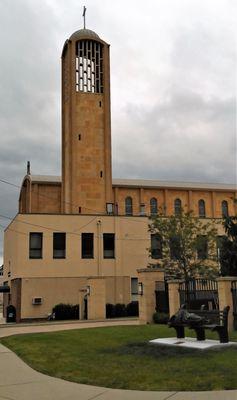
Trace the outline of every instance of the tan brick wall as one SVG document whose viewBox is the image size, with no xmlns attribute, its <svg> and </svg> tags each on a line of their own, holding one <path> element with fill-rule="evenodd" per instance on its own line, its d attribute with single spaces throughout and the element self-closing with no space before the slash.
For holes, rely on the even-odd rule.
<svg viewBox="0 0 237 400">
<path fill-rule="evenodd" d="M 104 319 L 106 316 L 106 285 L 105 278 L 99 277 L 95 277 L 97 278 L 92 278 L 88 279 L 87 283 L 90 289 L 90 293 L 88 296 L 88 318 L 89 320 Z"/>
<path fill-rule="evenodd" d="M 206 217 L 211 218 L 222 218 L 221 204 L 223 200 L 228 201 L 229 214 L 233 216 L 236 212 L 233 200 L 235 193 L 233 192 L 202 190 L 186 189 L 181 190 L 173 189 L 150 189 L 142 188 L 142 199 L 141 196 L 141 188 L 133 188 L 113 187 L 114 197 L 114 202 L 118 204 L 118 211 L 119 215 L 125 215 L 125 200 L 127 196 L 132 197 L 133 203 L 133 215 L 136 216 L 140 215 L 140 204 L 145 203 L 145 211 L 147 215 L 150 215 L 150 201 L 153 197 L 157 199 L 158 207 L 166 210 L 166 215 L 172 215 L 174 212 L 174 202 L 177 197 L 181 200 L 183 209 L 186 211 L 193 211 L 195 216 L 199 216 L 198 203 L 201 199 L 205 201 Z"/>
<path fill-rule="evenodd" d="M 48 278 L 26 278 L 22 279 L 22 289 L 21 312 L 21 319 L 34 318 L 47 318 L 48 314 L 52 312 L 52 308 L 59 303 L 79 304 L 79 291 L 82 286 L 86 284 L 86 279 L 81 277 L 67 278 Z M 42 305 L 33 305 L 31 300 L 35 297 L 42 297 Z"/>
<path fill-rule="evenodd" d="M 143 289 L 143 294 L 138 296 L 139 300 L 139 320 L 142 324 L 147 323 L 153 323 L 153 314 L 155 313 L 156 303 L 156 294 L 155 296 L 156 281 L 164 281 L 164 271 L 161 269 L 139 269 L 138 272 L 138 277 L 139 283 L 142 283 Z"/>
</svg>

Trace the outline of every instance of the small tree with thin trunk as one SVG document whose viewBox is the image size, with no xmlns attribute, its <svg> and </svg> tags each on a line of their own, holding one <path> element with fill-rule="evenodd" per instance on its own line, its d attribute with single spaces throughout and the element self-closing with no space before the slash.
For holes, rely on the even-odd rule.
<svg viewBox="0 0 237 400">
<path fill-rule="evenodd" d="M 160 240 L 160 244 L 162 251 L 162 257 L 159 264 L 164 267 L 166 275 L 171 278 L 188 280 L 195 277 L 212 278 L 218 276 L 219 272 L 216 244 L 217 229 L 215 228 L 214 221 L 208 221 L 194 216 L 192 212 L 185 212 L 181 209 L 179 214 L 166 217 L 161 213 L 150 218 L 149 230 L 152 234 L 156 234 Z M 151 247 L 150 254 L 152 256 L 153 249 Z"/>
</svg>

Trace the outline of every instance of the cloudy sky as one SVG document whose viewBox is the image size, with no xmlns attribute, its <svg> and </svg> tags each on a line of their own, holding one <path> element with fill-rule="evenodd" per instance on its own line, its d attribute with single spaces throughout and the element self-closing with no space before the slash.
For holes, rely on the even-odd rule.
<svg viewBox="0 0 237 400">
<path fill-rule="evenodd" d="M 87 8 L 87 27 L 97 32 L 101 38 L 111 44 L 111 76 L 113 177 L 211 182 L 236 183 L 236 35 L 235 26 L 236 10 L 236 0 L 122 0 L 118 1 L 102 0 L 0 0 L 1 52 L 0 75 L 0 178 L 19 186 L 26 171 L 26 161 L 30 159 L 32 174 L 60 174 L 61 163 L 60 90 L 60 57 L 63 44 L 73 31 L 82 28 L 82 10 L 84 4 Z M 0 214 L 11 217 L 16 214 L 19 189 L 0 182 Z M 8 224 L 8 220 L 0 216 L 0 264 L 2 253 L 2 228 Z"/>
</svg>

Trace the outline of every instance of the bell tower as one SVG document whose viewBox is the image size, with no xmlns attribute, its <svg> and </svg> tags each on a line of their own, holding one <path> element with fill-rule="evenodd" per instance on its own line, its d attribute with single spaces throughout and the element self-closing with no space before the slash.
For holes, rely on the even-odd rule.
<svg viewBox="0 0 237 400">
<path fill-rule="evenodd" d="M 62 212 L 76 214 L 105 214 L 108 209 L 107 203 L 112 204 L 111 150 L 110 82 L 110 70 L 109 45 L 105 42 L 94 32 L 85 28 L 77 31 L 65 42 L 62 53 Z"/>
</svg>

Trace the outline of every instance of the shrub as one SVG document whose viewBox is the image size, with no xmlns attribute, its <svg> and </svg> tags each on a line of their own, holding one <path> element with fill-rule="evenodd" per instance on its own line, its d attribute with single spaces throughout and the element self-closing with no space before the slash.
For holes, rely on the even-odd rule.
<svg viewBox="0 0 237 400">
<path fill-rule="evenodd" d="M 55 305 L 52 311 L 55 315 L 55 319 L 58 320 L 78 319 L 79 319 L 79 305 L 65 304 L 61 303 L 56 305 Z"/>
<path fill-rule="evenodd" d="M 106 318 L 114 318 L 116 317 L 115 312 L 115 305 L 108 303 L 106 305 Z"/>
<path fill-rule="evenodd" d="M 139 305 L 138 301 L 132 301 L 131 303 L 127 304 L 126 308 L 127 314 L 127 316 L 138 316 L 139 314 Z"/>
<path fill-rule="evenodd" d="M 166 313 L 156 312 L 153 315 L 153 319 L 154 323 L 159 324 L 167 324 L 167 323 L 169 319 L 169 314 Z"/>
<path fill-rule="evenodd" d="M 137 316 L 139 315 L 138 306 L 138 301 L 134 301 L 126 305 L 118 303 L 116 305 L 108 303 L 106 305 L 106 318 L 117 318 L 129 316 Z"/>
<path fill-rule="evenodd" d="M 126 309 L 126 308 L 125 304 L 123 304 L 117 303 L 115 306 L 115 313 L 116 317 L 123 317 L 127 316 Z"/>
</svg>

